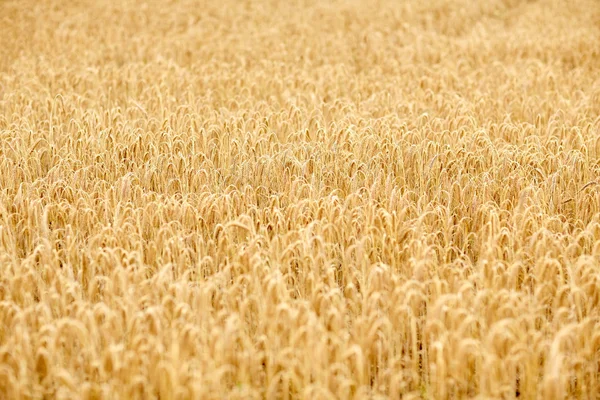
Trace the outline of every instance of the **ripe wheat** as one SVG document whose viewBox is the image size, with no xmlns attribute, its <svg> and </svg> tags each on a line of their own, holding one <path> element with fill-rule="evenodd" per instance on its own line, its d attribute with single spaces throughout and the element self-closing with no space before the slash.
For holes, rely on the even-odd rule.
<svg viewBox="0 0 600 400">
<path fill-rule="evenodd" d="M 0 399 L 178 399 L 523 398 L 527 399 L 596 398 L 600 392 L 600 5 L 596 0 L 435 0 L 423 2 L 380 0 L 205 1 L 63 1 L 1 0 L 0 11 Z"/>
</svg>

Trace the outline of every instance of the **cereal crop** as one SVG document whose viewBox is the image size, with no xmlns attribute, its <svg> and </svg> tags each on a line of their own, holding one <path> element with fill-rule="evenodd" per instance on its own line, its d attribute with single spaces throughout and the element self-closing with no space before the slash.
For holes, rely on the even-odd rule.
<svg viewBox="0 0 600 400">
<path fill-rule="evenodd" d="M 0 0 L 0 399 L 500 399 L 596 399 L 600 394 L 600 3 L 596 0 L 327 0 L 118 0 Z"/>
</svg>

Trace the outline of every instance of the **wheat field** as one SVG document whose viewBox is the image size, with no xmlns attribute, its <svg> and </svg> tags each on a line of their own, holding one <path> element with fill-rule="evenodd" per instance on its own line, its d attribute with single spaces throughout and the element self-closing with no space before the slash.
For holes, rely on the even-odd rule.
<svg viewBox="0 0 600 400">
<path fill-rule="evenodd" d="M 432 0 L 428 2 L 380 0 L 175 0 L 63 1 L 0 0 L 0 399 L 501 399 L 595 399 L 600 397 L 600 2 L 593 0 Z"/>
</svg>

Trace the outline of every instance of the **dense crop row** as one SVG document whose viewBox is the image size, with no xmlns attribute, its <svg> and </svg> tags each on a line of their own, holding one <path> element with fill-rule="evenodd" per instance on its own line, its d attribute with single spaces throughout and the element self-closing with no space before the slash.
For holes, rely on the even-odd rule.
<svg viewBox="0 0 600 400">
<path fill-rule="evenodd" d="M 376 0 L 210 1 L 1 1 L 0 9 L 0 398 L 246 399 L 413 398 L 596 398 L 600 390 L 600 4 L 596 1 L 439 0 L 424 2 Z"/>
</svg>

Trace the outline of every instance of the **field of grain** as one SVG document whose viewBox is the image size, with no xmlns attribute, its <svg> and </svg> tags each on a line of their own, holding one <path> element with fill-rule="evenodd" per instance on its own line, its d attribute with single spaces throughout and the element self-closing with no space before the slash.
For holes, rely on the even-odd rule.
<svg viewBox="0 0 600 400">
<path fill-rule="evenodd" d="M 64 1 L 0 0 L 0 399 L 460 399 L 464 398 L 595 399 L 600 395 L 600 3 L 596 0 L 432 0 L 427 2 L 380 0 L 174 0 Z"/>
</svg>

